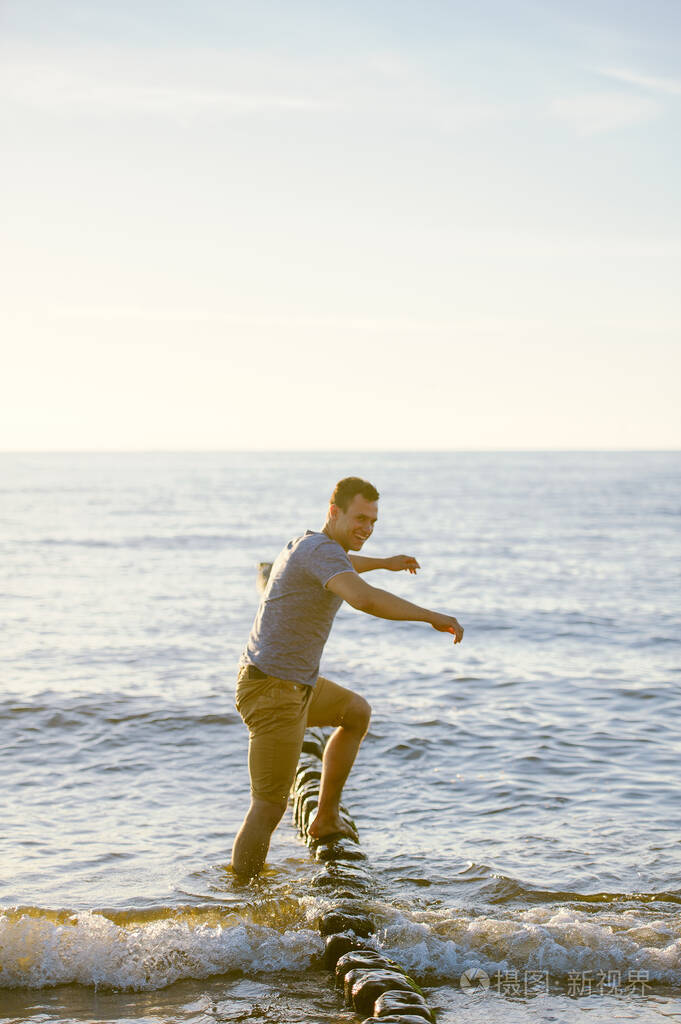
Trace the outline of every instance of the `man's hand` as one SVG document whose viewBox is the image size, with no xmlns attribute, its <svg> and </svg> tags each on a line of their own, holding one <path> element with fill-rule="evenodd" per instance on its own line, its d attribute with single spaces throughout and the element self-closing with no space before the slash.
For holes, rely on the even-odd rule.
<svg viewBox="0 0 681 1024">
<path fill-rule="evenodd" d="M 454 643 L 459 643 L 462 639 L 464 631 L 455 617 L 437 613 L 433 613 L 433 617 L 430 621 L 432 626 L 438 631 L 449 632 L 454 635 Z"/>
<path fill-rule="evenodd" d="M 385 559 L 385 568 L 391 571 L 399 571 L 406 570 L 415 575 L 420 566 L 419 563 L 413 556 L 401 555 L 397 555 L 389 558 Z"/>
</svg>

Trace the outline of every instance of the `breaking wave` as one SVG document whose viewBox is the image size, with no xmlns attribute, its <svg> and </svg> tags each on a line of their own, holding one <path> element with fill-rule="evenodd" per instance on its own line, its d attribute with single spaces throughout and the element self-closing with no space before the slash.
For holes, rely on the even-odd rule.
<svg viewBox="0 0 681 1024">
<path fill-rule="evenodd" d="M 276 972 L 299 972 L 318 965 L 324 944 L 315 927 L 326 901 L 304 897 L 283 908 L 277 905 L 262 908 L 256 916 L 213 907 L 159 908 L 152 912 L 51 911 L 33 907 L 8 909 L 0 917 L 0 987 L 41 987 L 69 983 L 122 990 L 158 990 L 178 980 L 238 972 L 252 975 Z M 373 943 L 404 965 L 416 978 L 432 983 L 457 981 L 463 971 L 478 967 L 489 973 L 521 970 L 549 972 L 553 979 L 566 979 L 572 972 L 644 972 L 648 981 L 672 985 L 681 984 L 681 915 L 661 918 L 639 912 L 582 911 L 566 907 L 537 907 L 497 917 L 446 910 L 402 911 L 386 903 L 368 907 L 379 925 Z"/>
</svg>

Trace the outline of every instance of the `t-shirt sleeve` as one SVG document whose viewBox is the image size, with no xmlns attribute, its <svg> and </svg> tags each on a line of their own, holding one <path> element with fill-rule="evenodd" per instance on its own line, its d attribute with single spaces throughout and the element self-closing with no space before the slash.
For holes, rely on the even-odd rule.
<svg viewBox="0 0 681 1024">
<path fill-rule="evenodd" d="M 307 566 L 310 572 L 320 583 L 323 588 L 332 577 L 344 572 L 354 572 L 354 569 L 346 552 L 335 541 L 329 540 L 317 546 L 308 559 Z"/>
</svg>

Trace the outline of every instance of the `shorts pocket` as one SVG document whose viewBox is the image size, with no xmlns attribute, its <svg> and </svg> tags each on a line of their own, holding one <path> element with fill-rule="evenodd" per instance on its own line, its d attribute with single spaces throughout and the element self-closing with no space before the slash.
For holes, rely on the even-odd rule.
<svg viewBox="0 0 681 1024">
<path fill-rule="evenodd" d="M 306 702 L 306 686 L 269 676 L 263 680 L 245 680 L 237 685 L 236 707 L 249 729 L 253 729 L 259 726 L 269 728 L 273 725 L 295 722 L 305 710 Z"/>
</svg>

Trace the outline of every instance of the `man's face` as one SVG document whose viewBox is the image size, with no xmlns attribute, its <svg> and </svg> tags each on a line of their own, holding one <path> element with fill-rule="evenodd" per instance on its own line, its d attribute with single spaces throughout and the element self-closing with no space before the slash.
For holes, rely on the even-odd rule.
<svg viewBox="0 0 681 1024">
<path fill-rule="evenodd" d="M 368 500 L 358 493 L 353 498 L 345 511 L 335 505 L 331 506 L 337 538 L 346 550 L 359 551 L 363 544 L 371 535 L 377 519 L 378 502 Z"/>
</svg>

